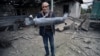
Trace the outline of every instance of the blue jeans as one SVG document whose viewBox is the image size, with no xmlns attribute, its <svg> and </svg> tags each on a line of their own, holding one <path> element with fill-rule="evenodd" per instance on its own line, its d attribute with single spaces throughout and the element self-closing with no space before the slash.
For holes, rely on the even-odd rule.
<svg viewBox="0 0 100 56">
<path fill-rule="evenodd" d="M 43 41 L 45 50 L 47 55 L 49 55 L 49 51 L 48 42 L 49 40 L 51 51 L 52 56 L 55 56 L 54 44 L 54 40 L 53 33 L 51 32 L 46 32 L 43 37 Z"/>
</svg>

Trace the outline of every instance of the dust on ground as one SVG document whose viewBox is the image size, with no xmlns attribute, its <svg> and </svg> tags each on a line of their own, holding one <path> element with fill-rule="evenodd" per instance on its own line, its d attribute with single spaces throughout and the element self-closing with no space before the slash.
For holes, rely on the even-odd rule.
<svg viewBox="0 0 100 56">
<path fill-rule="evenodd" d="M 69 30 L 65 30 L 67 31 L 60 32 L 56 32 L 54 36 L 55 42 L 55 50 L 56 56 L 100 56 L 100 31 L 89 30 L 88 32 L 82 31 L 77 31 Z M 11 42 L 7 44 L 10 45 L 8 44 L 12 44 L 7 48 L 0 48 L 0 56 L 44 56 L 45 53 L 43 44 L 42 39 L 42 38 L 38 33 L 38 28 L 35 28 L 31 26 L 32 27 L 27 27 L 22 30 L 14 31 L 0 32 L 0 40 L 6 40 Z"/>
</svg>

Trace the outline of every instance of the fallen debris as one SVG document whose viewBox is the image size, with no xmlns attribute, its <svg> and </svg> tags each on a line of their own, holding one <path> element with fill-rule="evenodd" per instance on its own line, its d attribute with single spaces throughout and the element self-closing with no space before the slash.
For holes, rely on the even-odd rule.
<svg viewBox="0 0 100 56">
<path fill-rule="evenodd" d="M 56 30 L 60 32 L 65 31 L 63 30 L 67 30 L 71 27 L 70 26 L 73 22 L 74 21 L 68 19 L 64 21 L 66 22 L 61 24 L 60 24 L 55 27 Z"/>
<path fill-rule="evenodd" d="M 91 43 L 91 39 L 87 38 L 86 38 L 82 41 L 85 43 L 90 44 Z"/>
</svg>

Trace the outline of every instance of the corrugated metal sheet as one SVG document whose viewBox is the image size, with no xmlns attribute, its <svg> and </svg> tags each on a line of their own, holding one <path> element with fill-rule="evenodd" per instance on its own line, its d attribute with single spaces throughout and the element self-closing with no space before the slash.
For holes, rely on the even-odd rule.
<svg viewBox="0 0 100 56">
<path fill-rule="evenodd" d="M 90 19 L 91 18 L 93 20 L 100 20 L 100 1 L 95 1 L 93 4 L 91 15 Z"/>
</svg>

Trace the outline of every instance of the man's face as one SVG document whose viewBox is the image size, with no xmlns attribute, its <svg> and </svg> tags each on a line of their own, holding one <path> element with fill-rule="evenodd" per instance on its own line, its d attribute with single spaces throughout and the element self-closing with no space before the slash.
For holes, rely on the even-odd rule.
<svg viewBox="0 0 100 56">
<path fill-rule="evenodd" d="M 49 11 L 49 4 L 43 4 L 42 7 L 42 11 L 46 13 L 47 12 Z"/>
</svg>

